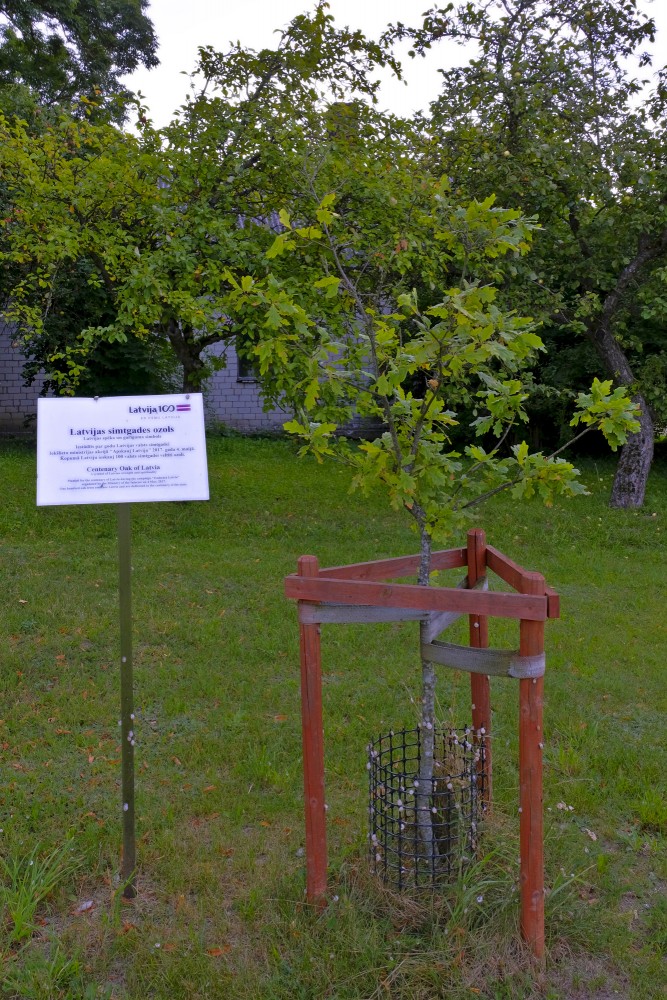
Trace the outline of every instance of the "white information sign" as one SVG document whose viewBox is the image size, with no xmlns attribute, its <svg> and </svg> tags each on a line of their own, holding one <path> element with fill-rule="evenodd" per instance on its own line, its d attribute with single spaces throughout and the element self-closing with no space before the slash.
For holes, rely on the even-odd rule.
<svg viewBox="0 0 667 1000">
<path fill-rule="evenodd" d="M 43 398 L 38 400 L 37 447 L 37 505 L 63 505 L 187 500 L 207 500 L 209 496 L 202 395 L 198 393 L 87 398 Z"/>
</svg>

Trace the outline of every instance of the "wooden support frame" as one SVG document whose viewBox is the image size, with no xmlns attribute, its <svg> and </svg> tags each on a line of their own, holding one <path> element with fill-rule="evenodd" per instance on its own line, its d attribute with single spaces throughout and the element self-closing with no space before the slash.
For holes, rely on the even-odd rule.
<svg viewBox="0 0 667 1000">
<path fill-rule="evenodd" d="M 321 569 L 315 556 L 301 556 L 297 573 L 285 578 L 285 596 L 298 601 L 301 657 L 301 690 L 306 842 L 306 893 L 308 901 L 320 907 L 326 903 L 327 859 L 320 631 L 321 623 L 415 620 L 422 621 L 422 656 L 432 650 L 435 662 L 470 671 L 473 732 L 485 734 L 484 798 L 487 809 L 492 806 L 491 709 L 489 673 L 519 677 L 519 773 L 521 933 L 537 958 L 544 955 L 544 889 L 542 779 L 544 660 L 544 620 L 559 617 L 559 598 L 540 574 L 528 571 L 488 544 L 482 530 L 469 531 L 466 547 L 432 553 L 432 570 L 466 567 L 466 577 L 458 587 L 446 588 L 390 583 L 386 581 L 417 574 L 420 556 L 415 555 Z M 517 652 L 488 650 L 488 617 L 519 619 L 520 643 Z M 435 641 L 437 635 L 462 614 L 468 614 L 470 650 Z M 487 569 L 495 573 L 517 592 L 491 592 L 486 589 Z"/>
</svg>

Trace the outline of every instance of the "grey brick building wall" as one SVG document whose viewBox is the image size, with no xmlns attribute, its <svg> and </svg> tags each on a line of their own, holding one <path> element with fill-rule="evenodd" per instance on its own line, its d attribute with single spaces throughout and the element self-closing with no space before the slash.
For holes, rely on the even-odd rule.
<svg viewBox="0 0 667 1000">
<path fill-rule="evenodd" d="M 28 420 L 36 415 L 37 399 L 42 386 L 42 380 L 36 380 L 30 388 L 25 386 L 22 376 L 22 370 L 25 358 L 13 343 L 14 328 L 0 320 L 0 433 L 23 433 L 30 425 Z"/>
<path fill-rule="evenodd" d="M 218 347 L 219 353 L 225 352 L 226 368 L 214 374 L 204 388 L 206 417 L 209 426 L 223 424 L 242 433 L 265 432 L 280 433 L 284 422 L 290 418 L 290 413 L 275 408 L 265 413 L 256 380 L 242 376 L 234 347 Z M 43 382 L 37 379 L 31 387 L 26 387 L 22 379 L 23 356 L 13 344 L 13 327 L 0 321 L 0 434 L 24 433 L 35 426 L 33 419 L 36 415 L 37 401 Z"/>
<path fill-rule="evenodd" d="M 242 433 L 264 432 L 281 433 L 283 423 L 291 418 L 291 412 L 281 409 L 274 409 L 264 412 L 262 398 L 256 381 L 249 377 L 244 377 L 233 346 L 218 345 L 218 350 L 213 349 L 219 356 L 224 354 L 227 367 L 211 376 L 205 388 L 205 409 L 209 425 L 221 423 Z"/>
</svg>

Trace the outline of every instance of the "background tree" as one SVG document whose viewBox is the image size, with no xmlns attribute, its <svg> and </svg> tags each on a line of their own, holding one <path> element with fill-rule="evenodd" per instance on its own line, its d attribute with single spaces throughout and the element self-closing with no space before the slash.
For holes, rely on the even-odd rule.
<svg viewBox="0 0 667 1000">
<path fill-rule="evenodd" d="M 99 324 L 112 322 L 115 314 L 113 299 L 103 285 L 95 286 L 90 283 L 90 266 L 84 261 L 68 269 L 63 269 L 54 285 L 51 307 L 45 316 L 42 336 L 30 342 L 30 355 L 24 366 L 23 375 L 28 385 L 42 375 L 42 394 L 58 393 L 67 370 L 66 356 L 63 352 L 63 345 L 76 339 L 82 330 Z M 76 390 L 78 395 L 86 396 L 165 392 L 174 391 L 179 384 L 178 366 L 173 356 L 159 339 L 130 337 L 124 342 L 102 340 L 93 347 L 85 360 L 85 368 L 78 380 Z M 51 376 L 43 377 L 45 372 L 52 372 Z"/>
<path fill-rule="evenodd" d="M 667 243 L 665 132 L 667 121 L 664 85 L 647 95 L 644 81 L 633 78 L 626 68 L 632 56 L 645 68 L 651 61 L 642 48 L 654 38 L 654 22 L 640 13 L 634 0 L 621 4 L 595 0 L 576 5 L 558 0 L 503 0 L 499 5 L 476 3 L 432 9 L 415 32 L 397 25 L 391 37 L 411 35 L 415 54 L 445 35 L 476 45 L 476 54 L 466 65 L 443 71 L 443 94 L 433 105 L 428 126 L 437 142 L 433 153 L 460 189 L 482 199 L 494 191 L 501 201 L 537 215 L 542 226 L 529 260 L 507 276 L 503 296 L 543 320 L 545 340 L 554 346 L 541 377 L 554 387 L 584 383 L 595 360 L 605 374 L 631 390 L 641 409 L 641 426 L 623 449 L 610 501 L 618 507 L 642 504 L 653 452 L 653 405 L 664 419 L 664 283 Z"/>
<path fill-rule="evenodd" d="M 152 23 L 146 14 L 149 0 L 89 0 L 85 4 L 74 0 L 49 0 L 45 2 L 30 0 L 1 0 L 0 5 L 0 92 L 28 90 L 39 105 L 67 104 L 80 95 L 91 97 L 96 93 L 107 96 L 129 94 L 118 78 L 134 70 L 140 63 L 149 68 L 158 65 L 157 42 Z"/>
<path fill-rule="evenodd" d="M 0 3 L 0 110 L 10 119 L 21 119 L 29 133 L 37 135 L 56 120 L 61 107 L 70 107 L 77 114 L 94 111 L 101 118 L 123 121 L 129 92 L 120 82 L 120 77 L 140 64 L 150 67 L 157 65 L 157 40 L 150 19 L 146 16 L 147 0 L 92 0 L 83 4 L 75 0 L 52 0 L 42 3 L 31 0 L 5 0 Z M 55 352 L 65 326 L 70 337 L 88 323 L 99 323 L 108 313 L 108 301 L 93 293 L 82 295 L 82 270 L 84 263 L 70 269 L 60 268 L 57 281 L 59 294 L 52 299 L 43 337 L 36 343 L 25 372 L 28 383 L 41 368 L 47 356 Z M 0 276 L 0 310 L 24 270 L 4 252 Z M 159 360 L 137 344 L 132 350 L 132 370 L 141 373 L 140 385 L 156 385 L 156 378 L 148 372 L 147 363 Z M 88 388 L 109 386 L 110 365 L 118 347 L 105 349 L 104 363 L 98 355 L 98 374 Z M 4 179 L 0 177 L 0 216 L 12 218 L 12 199 Z M 9 249 L 1 244 L 4 233 L 0 235 L 0 253 Z M 66 324 L 58 320 L 67 311 Z M 45 389 L 53 387 L 47 376 Z M 127 385 L 128 373 L 120 380 Z"/>
<path fill-rule="evenodd" d="M 223 55 L 202 49 L 198 90 L 166 130 L 157 133 L 141 111 L 139 137 L 133 137 L 98 119 L 93 105 L 85 116 L 64 114 L 36 134 L 20 122 L 4 121 L 1 179 L 15 207 L 5 220 L 3 264 L 14 273 L 8 315 L 21 325 L 28 351 L 45 342 L 46 324 L 64 272 L 84 267 L 91 287 L 104 287 L 114 308 L 112 320 L 87 327 L 51 354 L 51 377 L 71 390 L 94 343 L 155 337 L 169 344 L 182 367 L 184 389 L 198 388 L 217 360 L 206 352 L 212 345 L 236 339 L 242 332 L 235 321 L 229 276 L 250 274 L 263 279 L 264 322 L 269 330 L 287 316 L 297 324 L 304 343 L 312 330 L 292 304 L 278 276 L 270 275 L 265 253 L 272 241 L 276 206 L 303 177 L 295 165 L 302 162 L 309 133 L 308 121 L 322 113 L 326 96 L 363 94 L 372 101 L 377 87 L 371 72 L 375 64 L 392 63 L 391 56 L 358 32 L 335 29 L 323 3 L 309 16 L 297 16 L 282 36 L 277 49 L 257 53 L 236 46 Z M 38 349 L 33 355 L 47 359 L 47 352 Z"/>
</svg>

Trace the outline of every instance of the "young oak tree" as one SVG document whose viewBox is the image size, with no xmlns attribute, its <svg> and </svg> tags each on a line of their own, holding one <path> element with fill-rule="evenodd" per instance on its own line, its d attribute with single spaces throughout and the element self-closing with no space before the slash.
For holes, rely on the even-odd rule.
<svg viewBox="0 0 667 1000">
<path fill-rule="evenodd" d="M 406 510 L 420 536 L 421 554 L 418 582 L 428 586 L 433 541 L 448 539 L 477 504 L 505 488 L 517 499 L 538 494 L 549 504 L 554 496 L 585 492 L 572 465 L 557 454 L 531 453 L 526 443 L 517 439 L 525 414 L 531 364 L 542 347 L 533 322 L 499 306 L 499 286 L 509 268 L 529 250 L 535 224 L 517 211 L 495 207 L 493 198 L 461 204 L 453 197 L 448 179 L 430 177 L 420 165 L 420 136 L 396 122 L 375 122 L 372 110 L 346 107 L 347 129 L 333 110 L 337 126 L 324 128 L 303 167 L 311 199 L 299 198 L 297 222 L 286 209 L 279 214 L 284 228 L 267 254 L 272 261 L 284 260 L 310 281 L 304 313 L 320 320 L 317 351 L 306 358 L 299 352 L 293 329 L 287 320 L 277 331 L 270 351 L 259 334 L 252 349 L 261 374 L 281 369 L 282 386 L 299 412 L 285 428 L 304 441 L 302 451 L 342 459 L 354 469 L 353 487 L 364 491 L 379 483 L 395 508 Z M 637 426 L 636 410 L 622 389 L 595 380 L 590 392 L 579 396 L 571 425 L 600 429 L 615 450 Z M 435 667 L 424 660 L 422 670 L 420 786 L 432 787 L 435 715 Z M 357 414 L 381 426 L 377 437 L 354 446 L 340 431 Z M 261 290 L 250 277 L 237 287 L 236 308 L 251 318 L 261 306 Z M 416 801 L 425 851 L 433 851 L 429 803 L 425 794 Z M 319 308 L 313 309 L 312 290 L 320 294 Z M 423 303 L 414 289 L 417 283 L 425 290 Z M 283 365 L 275 346 L 282 336 Z M 339 191 L 329 187 L 333 177 L 338 178 Z M 308 285 L 303 279 L 295 295 Z"/>
</svg>

